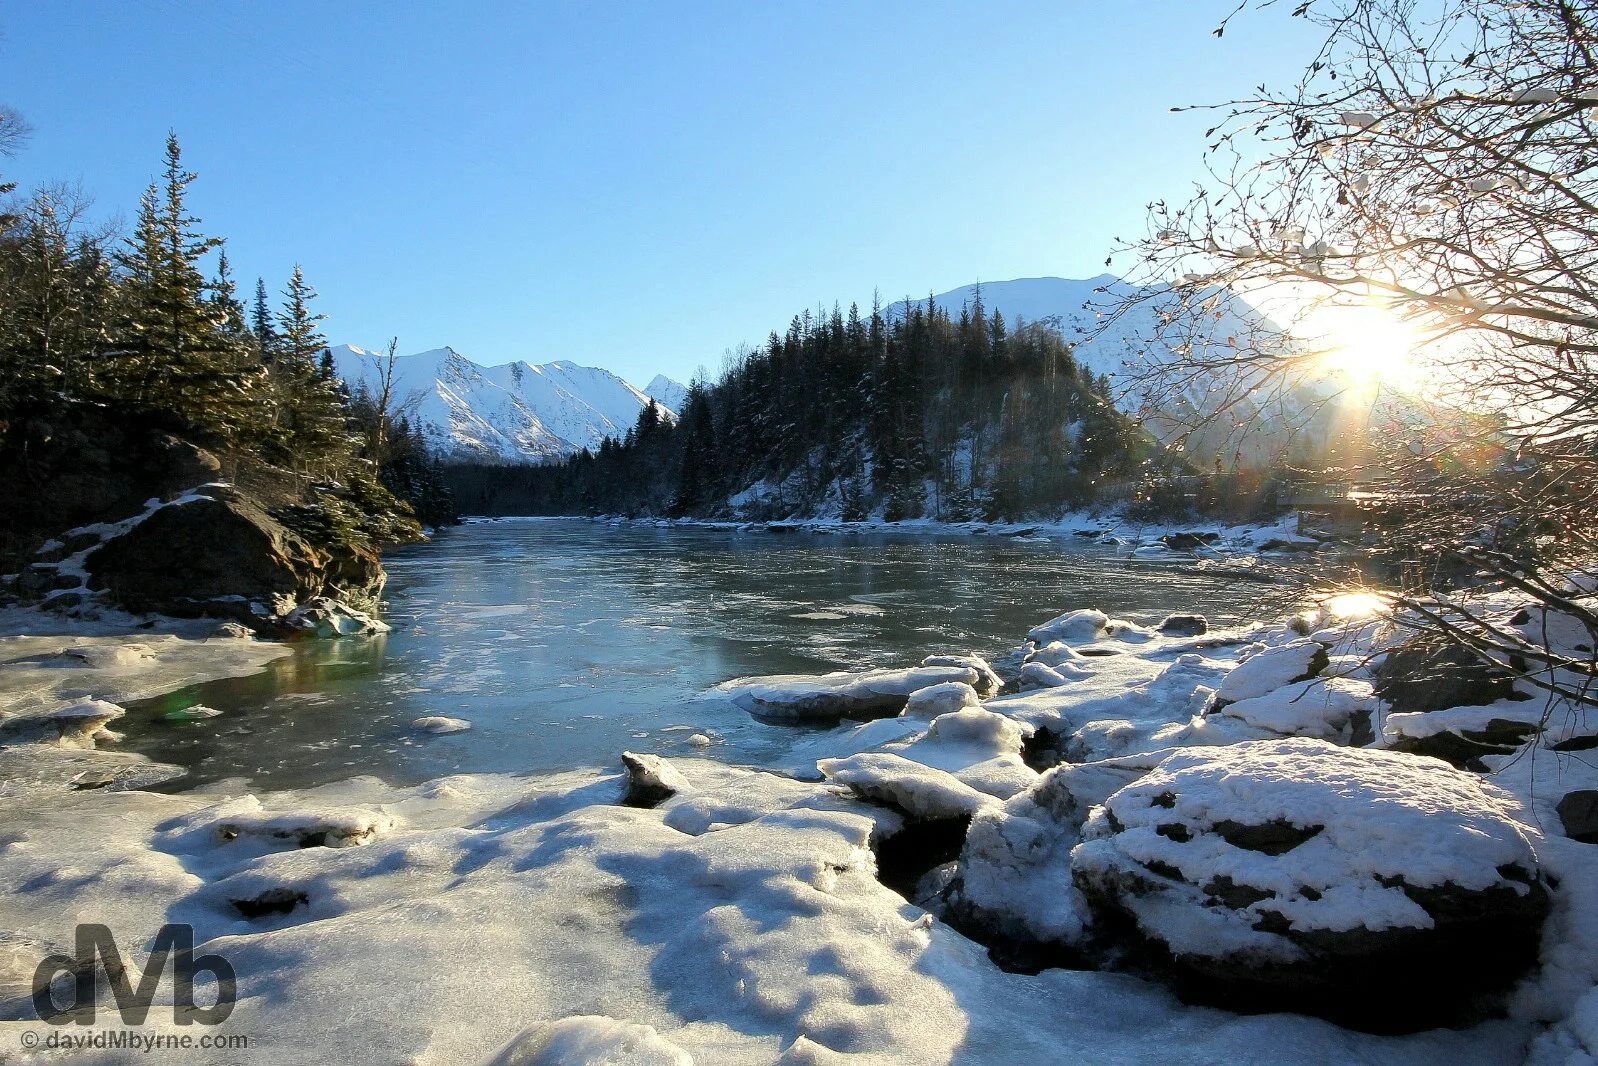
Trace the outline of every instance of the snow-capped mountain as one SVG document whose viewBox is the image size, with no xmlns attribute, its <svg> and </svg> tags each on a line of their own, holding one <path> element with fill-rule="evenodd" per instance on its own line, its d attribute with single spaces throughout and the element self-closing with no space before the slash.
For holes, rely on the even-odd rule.
<svg viewBox="0 0 1598 1066">
<path fill-rule="evenodd" d="M 1311 385 L 1265 395 L 1235 388 L 1221 370 L 1160 380 L 1151 372 L 1177 361 L 1178 355 L 1169 345 L 1176 337 L 1159 338 L 1160 314 L 1172 302 L 1158 297 L 1132 306 L 1125 314 L 1106 322 L 1098 313 L 1141 290 L 1115 276 L 1106 274 L 1089 279 L 1029 278 L 979 284 L 982 301 L 989 313 L 998 310 L 1012 328 L 1020 320 L 1053 324 L 1072 345 L 1077 362 L 1110 378 L 1117 403 L 1124 410 L 1144 416 L 1147 429 L 1166 441 L 1185 435 L 1187 451 L 1196 456 L 1217 455 L 1249 462 L 1278 459 L 1289 453 L 1303 456 L 1324 446 L 1332 429 L 1325 399 Z M 1204 336 L 1189 338 L 1215 357 L 1252 331 L 1281 332 L 1267 313 L 1240 299 L 1217 301 L 1216 316 L 1203 321 Z M 971 284 L 932 297 L 937 306 L 955 315 L 974 302 L 979 285 Z M 889 306 L 889 315 L 903 315 L 904 301 Z M 1210 418 L 1225 403 L 1226 418 Z M 1199 432 L 1187 433 L 1196 424 L 1203 424 Z"/>
<path fill-rule="evenodd" d="M 680 412 L 687 399 L 687 388 L 682 384 L 663 375 L 656 375 L 643 390 L 646 395 L 654 399 L 663 407 L 673 412 Z"/>
<path fill-rule="evenodd" d="M 1174 353 L 1159 343 L 1150 341 L 1156 335 L 1159 301 L 1137 304 L 1128 314 L 1106 325 L 1095 312 L 1139 293 L 1137 288 L 1108 273 L 1091 279 L 1031 278 L 966 285 L 932 297 L 937 306 L 958 317 L 961 307 L 973 304 L 979 288 L 987 312 L 999 311 L 1012 328 L 1020 318 L 1030 323 L 1046 322 L 1057 326 L 1073 347 L 1077 362 L 1126 385 L 1139 367 L 1170 362 Z M 1220 344 L 1228 336 L 1241 336 L 1256 325 L 1270 325 L 1265 316 L 1236 300 L 1205 331 Z M 1122 406 L 1133 410 L 1143 398 L 1134 391 L 1120 389 Z M 906 304 L 902 301 L 887 308 L 889 315 L 902 315 Z"/>
<path fill-rule="evenodd" d="M 435 453 L 453 459 L 496 462 L 524 462 L 557 459 L 597 445 L 606 437 L 623 436 L 652 397 L 611 372 L 564 361 L 541 364 L 519 362 L 486 368 L 448 347 L 396 358 L 393 393 L 395 403 L 403 405 L 410 420 L 419 426 Z M 386 356 L 351 345 L 332 348 L 336 373 L 351 386 L 376 390 Z M 655 396 L 670 418 L 676 409 Z"/>
</svg>

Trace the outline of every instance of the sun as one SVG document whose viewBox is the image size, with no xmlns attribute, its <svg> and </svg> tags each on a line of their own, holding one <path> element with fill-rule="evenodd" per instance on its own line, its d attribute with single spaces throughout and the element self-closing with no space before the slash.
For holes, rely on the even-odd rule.
<svg viewBox="0 0 1598 1066">
<path fill-rule="evenodd" d="M 1414 327 L 1385 310 L 1372 306 L 1321 308 L 1311 316 L 1315 342 L 1321 349 L 1320 361 L 1327 371 L 1358 385 L 1384 383 L 1402 387 L 1417 385 L 1419 376 L 1414 355 L 1420 338 Z"/>
</svg>

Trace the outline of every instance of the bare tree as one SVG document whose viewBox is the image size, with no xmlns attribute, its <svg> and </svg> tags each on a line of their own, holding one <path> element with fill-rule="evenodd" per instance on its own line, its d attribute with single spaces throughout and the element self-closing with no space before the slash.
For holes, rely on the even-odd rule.
<svg viewBox="0 0 1598 1066">
<path fill-rule="evenodd" d="M 21 147 L 31 132 L 31 128 L 17 110 L 0 103 L 0 156 L 13 156 Z M 17 221 L 17 215 L 0 207 L 0 233 L 9 228 Z M 7 182 L 0 175 L 0 197 L 9 194 L 15 190 L 16 182 Z"/>
<path fill-rule="evenodd" d="M 423 394 L 417 389 L 403 396 L 399 396 L 397 377 L 398 362 L 397 351 L 397 337 L 391 339 L 384 355 L 373 359 L 376 376 L 376 389 L 372 399 L 375 410 L 372 422 L 372 438 L 369 444 L 369 456 L 381 466 L 389 458 L 397 425 L 415 411 L 423 399 Z"/>
<path fill-rule="evenodd" d="M 1353 461 L 1394 481 L 1381 508 L 1382 549 L 1397 560 L 1398 614 L 1408 623 L 1514 670 L 1559 697 L 1590 705 L 1595 662 L 1573 660 L 1497 624 L 1456 591 L 1463 585 L 1517 589 L 1530 604 L 1575 617 L 1598 648 L 1598 611 L 1581 593 L 1598 557 L 1598 5 L 1592 0 L 1310 0 L 1291 9 L 1325 29 L 1324 42 L 1297 85 L 1212 107 L 1206 180 L 1185 200 L 1150 204 L 1148 237 L 1123 249 L 1139 292 L 1102 309 L 1108 321 L 1127 320 L 1135 306 L 1155 306 L 1150 344 L 1179 352 L 1177 361 L 1136 365 L 1131 372 L 1152 396 L 1205 395 L 1194 422 L 1232 418 L 1261 397 L 1311 397 L 1302 407 L 1341 408 L 1372 420 L 1371 385 L 1327 376 L 1346 340 L 1317 341 L 1312 325 L 1332 313 L 1361 309 L 1407 325 L 1428 384 L 1388 398 Z M 1290 309 L 1272 321 L 1237 310 L 1264 297 Z M 1251 324 L 1218 337 L 1215 324 L 1223 319 Z"/>
</svg>

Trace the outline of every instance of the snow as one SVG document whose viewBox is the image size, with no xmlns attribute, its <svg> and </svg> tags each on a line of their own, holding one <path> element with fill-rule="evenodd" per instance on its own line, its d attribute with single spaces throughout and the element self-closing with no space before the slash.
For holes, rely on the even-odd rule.
<svg viewBox="0 0 1598 1066">
<path fill-rule="evenodd" d="M 493 367 L 481 366 L 448 347 L 396 358 L 395 402 L 412 405 L 410 415 L 437 454 L 460 460 L 519 462 L 555 459 L 597 447 L 604 438 L 623 436 L 651 397 L 610 372 L 563 361 L 541 364 L 519 362 Z M 336 371 L 345 382 L 376 388 L 384 355 L 351 345 L 332 348 Z M 676 408 L 667 405 L 666 417 L 673 417 Z"/>
<path fill-rule="evenodd" d="M 641 390 L 648 396 L 656 400 L 662 407 L 675 414 L 680 414 L 686 402 L 688 393 L 687 387 L 676 381 L 663 375 L 658 374 Z"/>
<path fill-rule="evenodd" d="M 12 790 L 0 790 L 0 928 L 16 931 L 20 967 L 70 941 L 76 921 L 108 921 L 124 944 L 143 945 L 163 921 L 186 921 L 239 971 L 241 1001 L 221 1032 L 253 1034 L 251 1062 L 975 1063 L 1117 1061 L 1272 1061 L 1434 1063 L 1563 1062 L 1594 1049 L 1598 1005 L 1598 848 L 1559 837 L 1553 804 L 1597 775 L 1552 752 L 1495 763 L 1492 781 L 1413 755 L 1273 735 L 1283 730 L 1345 740 L 1349 719 L 1373 703 L 1368 679 L 1343 668 L 1371 644 L 1366 634 L 1332 646 L 1321 677 L 1295 682 L 1326 649 L 1282 626 L 1246 626 L 1193 639 L 1164 636 L 1090 612 L 1068 612 L 1033 631 L 1027 667 L 1071 673 L 1070 684 L 1000 696 L 989 666 L 964 656 L 931 656 L 918 668 L 734 681 L 718 694 L 793 722 L 859 712 L 901 715 L 819 731 L 798 746 L 793 776 L 692 758 L 633 755 L 634 770 L 671 790 L 648 807 L 623 806 L 629 774 L 590 771 L 538 776 L 463 774 L 404 789 L 361 777 L 311 790 L 253 793 L 238 781 L 182 793 Z M 1156 981 L 1104 970 L 1002 971 L 981 947 L 879 882 L 873 848 L 908 819 L 971 819 L 958 867 L 934 872 L 927 884 L 950 884 L 950 909 L 1022 938 L 1080 946 L 1099 930 L 1077 879 L 1166 863 L 1188 883 L 1223 875 L 1269 892 L 1294 930 L 1419 928 L 1425 912 L 1379 875 L 1411 884 L 1515 888 L 1499 867 L 1528 864 L 1558 878 L 1541 967 L 1514 994 L 1510 1018 L 1402 1037 L 1362 1034 L 1299 1015 L 1243 1016 L 1185 1005 Z M 0 707 L 38 721 L 85 698 L 113 701 L 259 665 L 283 650 L 257 641 L 83 632 L 0 641 Z M 1175 887 L 1139 902 L 1134 919 L 1184 951 L 1241 945 L 1267 956 L 1290 957 L 1293 946 Z M 1225 822 L 1322 827 L 1293 849 L 1273 855 L 1233 846 L 1221 830 Z M 1018 754 L 1044 728 L 1072 760 L 1040 776 Z M 107 753 L 21 743 L 4 750 L 32 767 Z M 1200 830 L 1181 842 L 1158 831 L 1176 820 Z M 76 1061 L 127 1062 L 106 1051 Z M 1214 710 L 1229 681 L 1238 698 Z M 78 647 L 129 650 L 63 656 Z M 1082 656 L 1089 644 L 1120 654 Z"/>
<path fill-rule="evenodd" d="M 894 715 L 903 711 L 910 696 L 918 690 L 950 682 L 974 686 L 983 680 L 980 672 L 973 667 L 956 665 L 830 673 L 821 676 L 779 675 L 734 680 L 717 687 L 716 692 L 730 697 L 738 706 L 752 714 L 774 719 L 833 719 L 847 715 Z"/>
<path fill-rule="evenodd" d="M 847 786 L 863 798 L 884 803 L 917 819 L 937 819 L 967 817 L 995 802 L 994 798 L 967 785 L 951 774 L 891 753 L 863 753 L 842 759 L 822 760 L 817 766 L 827 778 Z"/>
<path fill-rule="evenodd" d="M 944 714 L 980 706 L 980 697 L 972 685 L 962 681 L 949 681 L 927 686 L 911 693 L 902 712 L 904 717 L 932 719 Z"/>
<path fill-rule="evenodd" d="M 514 1040 L 490 1066 L 693 1066 L 693 1058 L 680 1047 L 665 1039 L 651 1026 L 625 1022 L 603 1016 L 573 1015 L 531 1030 Z"/>
<path fill-rule="evenodd" d="M 1087 823 L 1083 842 L 1072 851 L 1076 877 L 1101 882 L 1142 875 L 1160 885 L 1135 905 L 1134 914 L 1143 930 L 1184 955 L 1246 954 L 1286 962 L 1300 959 L 1300 949 L 1281 935 L 1257 928 L 1262 913 L 1280 914 L 1298 932 L 1431 928 L 1432 920 L 1405 890 L 1447 885 L 1478 892 L 1502 887 L 1524 896 L 1529 887 L 1503 872 L 1515 868 L 1532 872 L 1539 867 L 1531 842 L 1515 820 L 1513 800 L 1489 784 L 1436 760 L 1371 749 L 1351 749 L 1309 739 L 1282 739 L 1173 753 L 1143 777 L 1113 793 Z M 1273 854 L 1236 845 L 1228 839 L 1227 825 L 1267 826 L 1285 824 L 1309 835 L 1284 852 Z M 1221 877 L 1259 891 L 1265 898 L 1241 908 L 1207 906 L 1203 886 Z M 1156 866 L 1180 872 L 1181 881 L 1154 878 L 1146 872 Z M 1168 825 L 1185 826 L 1185 835 L 1160 831 Z"/>
<path fill-rule="evenodd" d="M 1358 713 L 1374 714 L 1377 702 L 1371 683 L 1346 678 L 1333 677 L 1313 679 L 1285 685 L 1263 695 L 1241 699 L 1225 705 L 1219 713 L 1280 734 L 1314 737 L 1328 740 L 1349 739 L 1351 721 Z"/>
<path fill-rule="evenodd" d="M 1030 630 L 1027 635 L 1028 639 L 1038 645 L 1043 646 L 1057 643 L 1085 642 L 1094 640 L 1104 632 L 1110 620 L 1103 612 L 1093 609 L 1080 609 L 1064 613 Z"/>
<path fill-rule="evenodd" d="M 359 847 L 260 848 L 183 830 L 224 821 L 228 801 L 212 795 L 80 794 L 54 812 L 0 820 L 17 841 L 0 851 L 0 877 L 19 888 L 0 901 L 6 928 L 27 929 L 45 943 L 70 943 L 72 923 L 92 914 L 137 943 L 166 920 L 193 922 L 206 951 L 222 952 L 239 973 L 239 1005 L 217 1033 L 252 1034 L 251 1062 L 683 1062 L 741 1065 L 777 1062 L 944 1063 L 1123 1060 L 1192 1063 L 1238 1060 L 1268 1045 L 1279 1062 L 1487 1063 L 1516 1057 L 1526 1031 L 1507 1022 L 1398 1039 L 1360 1034 L 1291 1014 L 1252 1019 L 1184 1005 L 1154 984 L 1118 974 L 1060 970 L 1029 976 L 1002 972 L 976 946 L 877 883 L 869 844 L 883 815 L 828 795 L 828 789 L 692 760 L 682 762 L 702 805 L 714 796 L 759 798 L 767 811 L 691 835 L 669 826 L 677 799 L 651 811 L 616 806 L 620 779 L 585 773 L 535 779 L 472 775 L 396 790 L 367 779 L 263 800 L 263 815 L 315 825 L 327 809 L 382 808 L 397 826 Z M 274 889 L 305 893 L 307 900 L 284 912 L 244 919 L 232 900 L 273 899 Z M 170 1032 L 169 1014 L 157 1006 L 148 1029 Z M 127 1061 L 104 1051 L 75 1059 L 89 1064 Z"/>
<path fill-rule="evenodd" d="M 1314 672 L 1317 661 L 1325 662 L 1327 653 L 1321 645 L 1311 640 L 1300 640 L 1276 647 L 1259 648 L 1226 676 L 1217 692 L 1218 700 L 1233 702 L 1261 697 Z"/>
</svg>

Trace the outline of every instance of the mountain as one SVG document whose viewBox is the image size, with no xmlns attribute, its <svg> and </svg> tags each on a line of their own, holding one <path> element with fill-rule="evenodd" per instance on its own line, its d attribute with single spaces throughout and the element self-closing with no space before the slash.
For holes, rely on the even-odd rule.
<svg viewBox="0 0 1598 1066">
<path fill-rule="evenodd" d="M 654 399 L 663 407 L 673 412 L 681 412 L 687 398 L 687 387 L 678 382 L 663 375 L 657 375 L 643 390 L 646 395 Z"/>
<path fill-rule="evenodd" d="M 1162 302 L 1157 299 L 1133 306 L 1126 315 L 1106 324 L 1096 314 L 1114 303 L 1139 295 L 1140 290 L 1109 273 L 1087 279 L 1044 277 L 965 285 L 931 297 L 937 306 L 958 317 L 961 308 L 973 305 L 979 291 L 988 314 L 999 310 L 1012 330 L 1019 321 L 1053 324 L 1072 347 L 1077 361 L 1117 383 L 1123 409 L 1134 409 L 1143 398 L 1131 381 L 1138 370 L 1172 361 L 1175 355 L 1155 338 Z M 1222 309 L 1222 317 L 1205 331 L 1214 339 L 1239 336 L 1258 326 L 1272 326 L 1265 314 L 1236 299 Z M 906 303 L 902 300 L 886 309 L 890 315 L 902 317 Z"/>
<path fill-rule="evenodd" d="M 447 347 L 396 358 L 393 389 L 394 403 L 404 405 L 409 420 L 419 425 L 433 452 L 447 459 L 507 463 L 554 460 L 597 447 L 604 438 L 623 436 L 652 397 L 611 372 L 564 361 L 541 364 L 518 362 L 488 368 Z M 335 370 L 351 388 L 378 389 L 385 355 L 347 344 L 332 348 Z M 677 409 L 656 397 L 670 419 Z"/>
<path fill-rule="evenodd" d="M 1159 291 L 1110 321 L 1098 314 L 1121 301 L 1149 293 L 1107 273 L 1087 280 L 1041 277 L 966 285 L 932 297 L 935 304 L 957 318 L 961 308 L 974 305 L 978 290 L 988 314 L 999 311 L 1012 330 L 1018 321 L 1053 324 L 1072 347 L 1076 362 L 1110 378 L 1115 403 L 1124 411 L 1141 415 L 1150 431 L 1166 442 L 1185 435 L 1185 449 L 1194 456 L 1230 458 L 1250 464 L 1278 461 L 1287 456 L 1302 459 L 1326 447 L 1334 428 L 1325 390 L 1312 383 L 1266 393 L 1238 387 L 1226 371 L 1185 372 L 1159 381 L 1154 372 L 1180 358 L 1170 345 L 1175 337 L 1160 338 L 1161 317 L 1175 302 Z M 1269 315 L 1240 298 L 1217 301 L 1215 317 L 1204 317 L 1202 342 L 1212 359 L 1222 358 L 1234 339 L 1258 330 L 1268 334 L 1283 332 Z M 907 303 L 900 301 L 886 309 L 891 316 L 902 317 Z M 1221 293 L 1217 290 L 1192 294 L 1196 302 Z M 1211 418 L 1224 403 L 1226 417 Z"/>
</svg>

